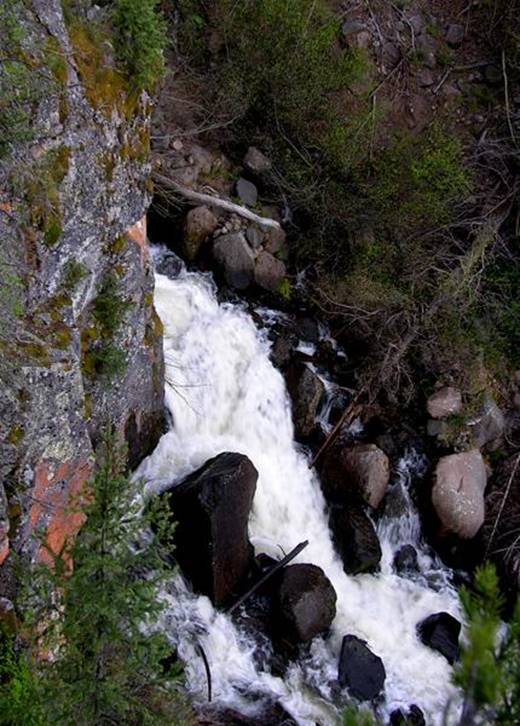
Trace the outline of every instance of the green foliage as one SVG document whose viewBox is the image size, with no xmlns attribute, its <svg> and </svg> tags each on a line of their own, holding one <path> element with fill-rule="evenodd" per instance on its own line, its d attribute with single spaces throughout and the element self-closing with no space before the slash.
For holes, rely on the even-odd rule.
<svg viewBox="0 0 520 726">
<path fill-rule="evenodd" d="M 73 290 L 80 281 L 88 274 L 88 270 L 85 265 L 75 260 L 69 260 L 64 267 L 63 271 L 62 284 L 66 290 Z"/>
<path fill-rule="evenodd" d="M 463 689 L 465 694 L 464 717 L 473 719 L 479 714 L 490 722 L 509 725 L 518 722 L 520 713 L 520 599 L 518 603 L 506 635 L 500 643 L 499 632 L 501 622 L 500 618 L 504 603 L 499 587 L 498 578 L 494 566 L 488 563 L 476 570 L 473 591 L 462 587 L 460 595 L 467 621 L 467 635 L 462 648 L 461 661 L 455 673 L 455 680 Z"/>
<path fill-rule="evenodd" d="M 153 628 L 164 606 L 158 594 L 159 587 L 169 573 L 156 538 L 151 536 L 144 542 L 142 533 L 147 521 L 139 504 L 133 501 L 134 485 L 124 472 L 125 462 L 111 433 L 103 438 L 100 462 L 90 487 L 75 508 L 87 517 L 80 534 L 59 553 L 47 549 L 53 565 L 37 565 L 25 579 L 24 611 L 26 615 L 24 631 L 33 634 L 39 651 L 53 652 L 53 659 L 40 662 L 36 675 L 37 687 L 34 699 L 45 715 L 44 724 L 58 723 L 91 726 L 95 724 L 139 724 L 182 723 L 180 699 L 175 690 L 176 672 L 165 673 L 161 661 L 172 652 L 165 638 Z M 166 517 L 154 506 L 154 526 L 166 526 Z M 32 682 L 24 671 L 23 688 L 27 691 Z M 172 530 L 160 534 L 171 541 Z M 15 723 L 34 723 L 23 719 Z"/>
<path fill-rule="evenodd" d="M 376 722 L 373 715 L 370 711 L 352 706 L 345 709 L 343 713 L 343 726 L 375 726 Z"/>
<path fill-rule="evenodd" d="M 166 26 L 163 17 L 158 8 L 158 0 L 115 0 L 113 19 L 117 52 L 120 59 L 125 65 L 132 86 L 138 91 L 144 88 L 152 89 L 158 79 L 162 75 L 164 68 L 163 52 L 167 44 Z"/>
<path fill-rule="evenodd" d="M 41 695 L 34 667 L 26 650 L 16 650 L 14 635 L 0 632 L 0 726 L 12 726 L 16 724 L 22 726 L 47 726 L 48 722 L 45 718 L 44 711 L 40 701 Z"/>
<path fill-rule="evenodd" d="M 121 297 L 118 290 L 119 286 L 118 280 L 115 274 L 110 273 L 105 276 L 100 286 L 96 297 L 93 304 L 93 316 L 98 323 L 105 334 L 111 336 L 117 331 L 121 324 L 125 311 L 129 308 L 129 303 Z"/>
</svg>

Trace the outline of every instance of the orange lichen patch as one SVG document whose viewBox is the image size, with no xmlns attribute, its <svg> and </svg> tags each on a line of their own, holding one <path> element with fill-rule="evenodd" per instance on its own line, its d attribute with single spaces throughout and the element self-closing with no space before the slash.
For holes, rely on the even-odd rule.
<svg viewBox="0 0 520 726">
<path fill-rule="evenodd" d="M 144 263 L 149 258 L 149 251 L 147 241 L 147 229 L 146 216 L 143 216 L 139 221 L 134 224 L 131 228 L 127 230 L 127 236 L 139 246 L 141 251 L 141 258 Z"/>
<path fill-rule="evenodd" d="M 68 559 L 67 550 L 85 520 L 85 516 L 81 510 L 81 502 L 85 500 L 86 486 L 92 471 L 92 465 L 87 459 L 74 459 L 56 466 L 51 460 L 40 461 L 36 467 L 34 479 L 33 502 L 29 515 L 29 524 L 32 532 L 37 526 L 43 526 L 45 533 L 45 543 L 40 548 L 37 555 L 37 561 L 53 564 L 51 552 L 57 555 L 63 554 L 64 558 Z"/>
<path fill-rule="evenodd" d="M 13 208 L 12 206 L 13 205 L 8 202 L 0 202 L 0 210 L 7 213 L 11 213 Z"/>
<path fill-rule="evenodd" d="M 7 536 L 7 533 L 0 530 L 0 566 L 5 561 L 9 553 L 9 540 Z"/>
</svg>

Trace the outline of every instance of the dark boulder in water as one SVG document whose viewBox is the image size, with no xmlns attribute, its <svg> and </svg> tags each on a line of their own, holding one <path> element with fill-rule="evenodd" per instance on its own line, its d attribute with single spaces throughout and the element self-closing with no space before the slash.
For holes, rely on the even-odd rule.
<svg viewBox="0 0 520 726">
<path fill-rule="evenodd" d="M 398 573 L 404 575 L 408 575 L 419 571 L 418 559 L 417 552 L 414 546 L 410 544 L 405 544 L 395 554 L 393 562 L 394 570 Z"/>
<path fill-rule="evenodd" d="M 382 554 L 378 537 L 372 522 L 360 505 L 349 504 L 342 506 L 333 506 L 330 512 L 329 523 L 333 536 L 335 546 L 343 561 L 343 568 L 347 574 L 356 574 L 364 572 L 373 572 L 378 569 Z"/>
<path fill-rule="evenodd" d="M 426 722 L 422 710 L 413 703 L 406 714 L 402 709 L 397 709 L 392 712 L 390 716 L 390 726 L 426 726 Z"/>
<path fill-rule="evenodd" d="M 338 678 L 341 687 L 347 687 L 350 695 L 362 701 L 372 700 L 380 694 L 384 687 L 386 673 L 382 660 L 369 649 L 365 641 L 353 635 L 347 635 L 343 638 L 339 661 Z"/>
<path fill-rule="evenodd" d="M 287 387 L 292 401 L 292 410 L 296 436 L 300 439 L 306 439 L 310 437 L 316 427 L 316 418 L 325 389 L 321 379 L 307 365 L 300 363 L 295 363 L 289 366 L 286 376 Z"/>
<path fill-rule="evenodd" d="M 459 658 L 459 636 L 461 629 L 461 625 L 458 620 L 445 611 L 431 615 L 417 625 L 417 631 L 422 642 L 426 645 L 442 654 L 451 665 Z"/>
<path fill-rule="evenodd" d="M 244 455 L 237 453 L 223 453 L 210 460 L 180 483 L 174 485 L 161 496 L 166 496 L 177 525 L 175 531 L 175 557 L 181 569 L 190 580 L 195 590 L 210 597 L 217 606 L 228 603 L 239 594 L 252 565 L 253 553 L 248 537 L 248 520 L 256 487 L 258 473 L 249 459 Z"/>
<path fill-rule="evenodd" d="M 336 614 L 336 593 L 331 583 L 320 567 L 310 564 L 296 564 L 285 567 L 282 571 L 273 609 L 275 630 L 278 638 L 291 644 L 305 643 L 327 630 L 330 626 Z"/>
<path fill-rule="evenodd" d="M 199 708 L 197 715 L 197 723 L 201 726 L 297 726 L 297 722 L 289 715 L 282 705 L 276 702 L 266 702 L 258 707 L 252 715 L 246 715 L 232 708 L 220 708 L 216 706 L 208 705 Z"/>
</svg>

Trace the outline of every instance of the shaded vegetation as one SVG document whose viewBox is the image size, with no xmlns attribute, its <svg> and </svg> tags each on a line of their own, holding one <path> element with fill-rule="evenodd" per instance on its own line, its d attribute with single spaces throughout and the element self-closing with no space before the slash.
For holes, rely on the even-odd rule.
<svg viewBox="0 0 520 726">
<path fill-rule="evenodd" d="M 165 605 L 158 595 L 158 589 L 170 571 L 155 538 L 142 537 L 146 522 L 137 503 L 132 503 L 135 486 L 124 473 L 125 461 L 111 433 L 104 440 L 96 473 L 82 499 L 73 505 L 87 518 L 75 542 L 67 542 L 62 552 L 46 551 L 53 565 L 41 564 L 21 575 L 25 587 L 19 603 L 24 612 L 23 639 L 5 635 L 0 660 L 0 723 L 33 726 L 59 724 L 187 724 L 188 714 L 176 689 L 179 668 L 163 665 L 172 650 L 165 637 L 153 629 Z M 166 521 L 157 508 L 152 508 L 155 528 Z M 53 653 L 53 658 L 41 658 L 41 653 Z M 172 530 L 162 533 L 170 542 Z"/>
</svg>

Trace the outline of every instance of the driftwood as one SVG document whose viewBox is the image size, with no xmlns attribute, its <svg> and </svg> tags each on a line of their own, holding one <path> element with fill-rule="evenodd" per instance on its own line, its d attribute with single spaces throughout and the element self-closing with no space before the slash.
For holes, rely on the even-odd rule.
<svg viewBox="0 0 520 726">
<path fill-rule="evenodd" d="M 173 179 L 155 171 L 153 177 L 158 183 L 173 190 L 182 196 L 197 203 L 220 208 L 243 217 L 261 226 L 279 229 L 281 228 L 278 222 L 270 218 L 261 217 L 242 206 L 220 197 L 202 193 L 181 185 Z"/>
<path fill-rule="evenodd" d="M 287 554 L 284 558 L 278 562 L 258 581 L 228 609 L 228 613 L 233 612 L 277 572 L 291 561 L 310 543 L 307 540 L 297 545 L 289 554 Z"/>
<path fill-rule="evenodd" d="M 359 404 L 359 400 L 363 392 L 362 390 L 347 407 L 339 420 L 329 434 L 321 447 L 308 465 L 310 469 L 313 468 L 320 457 L 334 441 L 339 433 L 343 425 L 348 425 L 361 411 L 363 407 Z"/>
</svg>

